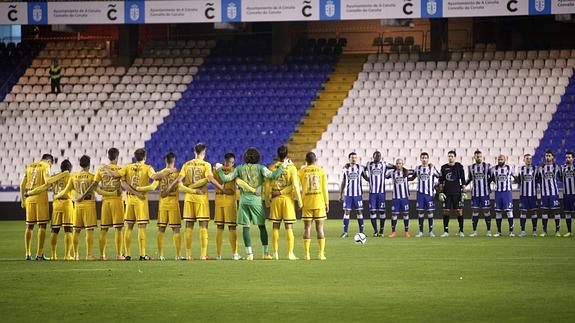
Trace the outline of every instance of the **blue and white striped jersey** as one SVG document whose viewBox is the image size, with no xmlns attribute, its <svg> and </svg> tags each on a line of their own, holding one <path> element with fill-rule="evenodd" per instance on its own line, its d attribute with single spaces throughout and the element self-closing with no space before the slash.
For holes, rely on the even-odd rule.
<svg viewBox="0 0 575 323">
<path fill-rule="evenodd" d="M 415 174 L 418 179 L 418 192 L 424 194 L 432 196 L 436 195 L 435 194 L 435 182 L 439 179 L 440 175 L 438 171 L 434 166 L 430 165 L 426 166 L 420 165 L 415 168 Z"/>
<path fill-rule="evenodd" d="M 371 161 L 366 164 L 365 171 L 369 178 L 369 193 L 385 193 L 385 175 L 387 170 L 394 168 L 393 164 L 387 163 L 385 161 L 375 162 Z"/>
<path fill-rule="evenodd" d="M 361 181 L 362 175 L 364 171 L 364 167 L 358 164 L 353 165 L 349 164 L 344 167 L 343 172 L 344 183 L 345 187 L 344 191 L 344 195 L 347 196 L 353 197 L 362 195 L 362 186 Z"/>
<path fill-rule="evenodd" d="M 395 199 L 402 199 L 409 198 L 408 177 L 414 174 L 414 170 L 407 170 L 406 174 L 402 171 L 393 170 L 386 173 L 386 178 L 392 178 L 393 187 L 393 191 L 392 198 Z"/>
<path fill-rule="evenodd" d="M 562 166 L 562 180 L 564 184 L 564 194 L 572 195 L 575 194 L 575 165 L 573 164 L 570 165 L 566 164 Z"/>
<path fill-rule="evenodd" d="M 520 179 L 520 195 L 526 197 L 537 196 L 537 188 L 539 172 L 538 167 L 533 165 L 529 166 L 523 165 L 520 169 L 518 175 Z"/>
<path fill-rule="evenodd" d="M 539 168 L 540 177 L 541 183 L 541 196 L 554 196 L 559 194 L 558 186 L 557 181 L 561 175 L 561 170 L 559 165 L 555 164 L 549 165 L 544 165 Z"/>
<path fill-rule="evenodd" d="M 512 190 L 512 185 L 514 178 L 514 173 L 512 167 L 509 165 L 505 165 L 501 166 L 497 165 L 491 168 L 491 175 L 496 185 L 496 192 L 506 192 Z"/>
<path fill-rule="evenodd" d="M 469 177 L 467 182 L 472 184 L 472 189 L 471 193 L 472 197 L 480 197 L 489 196 L 490 193 L 489 180 L 491 164 L 484 162 L 478 164 L 476 163 L 468 167 L 468 171 Z"/>
</svg>

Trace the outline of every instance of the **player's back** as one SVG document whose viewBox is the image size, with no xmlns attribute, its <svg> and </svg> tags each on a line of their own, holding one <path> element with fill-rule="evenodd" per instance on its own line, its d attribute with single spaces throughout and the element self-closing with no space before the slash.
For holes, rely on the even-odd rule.
<svg viewBox="0 0 575 323">
<path fill-rule="evenodd" d="M 327 191 L 327 178 L 324 169 L 316 165 L 309 165 L 299 170 L 299 177 L 302 188 L 303 202 L 303 208 L 308 209 L 318 209 L 325 208 L 325 206 L 328 202 Z"/>
<path fill-rule="evenodd" d="M 45 184 L 49 176 L 51 165 L 43 161 L 37 161 L 31 163 L 27 165 L 25 170 L 26 182 L 24 183 L 26 190 L 32 190 L 37 188 Z M 48 198 L 48 192 L 43 192 L 33 196 L 28 197 L 26 201 L 33 202 L 38 201 L 47 202 Z"/>
<path fill-rule="evenodd" d="M 64 190 L 72 175 L 68 173 L 67 173 L 63 175 L 64 176 L 52 184 L 52 189 L 55 197 L 57 195 Z M 62 196 L 62 199 L 65 199 L 70 200 L 72 197 L 70 190 Z"/>
<path fill-rule="evenodd" d="M 95 175 L 87 171 L 83 170 L 72 175 L 71 179 L 72 181 L 73 189 L 79 196 L 83 195 L 86 191 L 92 184 L 94 181 Z M 78 203 L 79 205 L 93 203 L 95 202 L 95 194 L 92 192 L 86 196 L 84 200 Z"/>
<path fill-rule="evenodd" d="M 179 175 L 184 178 L 184 185 L 188 186 L 198 181 L 206 178 L 209 176 L 213 176 L 211 168 L 211 164 L 203 160 L 199 159 L 192 159 L 183 165 Z M 202 194 L 186 194 L 186 201 L 200 202 L 204 202 L 207 197 L 208 192 L 207 188 L 207 184 L 197 188 L 202 191 Z"/>
<path fill-rule="evenodd" d="M 239 165 L 236 169 L 237 176 L 244 181 L 249 185 L 254 188 L 260 192 L 262 192 L 262 186 L 264 183 L 263 178 L 264 180 L 263 172 L 264 166 L 259 164 L 242 164 L 244 165 Z M 261 196 L 258 196 L 248 191 L 242 189 L 240 193 L 241 196 L 240 201 L 241 204 L 250 205 L 261 205 L 262 201 Z"/>
<path fill-rule="evenodd" d="M 102 191 L 109 192 L 116 192 L 116 196 L 103 196 L 103 199 L 116 199 L 121 198 L 121 192 L 122 194 L 121 186 L 121 182 L 119 178 L 115 178 L 111 176 L 107 175 L 103 172 L 103 167 L 100 167 L 97 171 L 95 177 L 95 181 L 100 182 L 99 187 Z M 119 173 L 123 173 L 123 168 L 116 164 L 109 164 L 104 167 Z"/>
<path fill-rule="evenodd" d="M 165 196 L 160 198 L 160 203 L 165 204 L 179 204 L 179 190 L 177 184 L 171 192 Z M 160 192 L 164 192 L 177 178 L 179 176 L 178 172 L 174 172 L 159 180 L 159 186 Z M 170 169 L 166 167 L 160 171 L 162 172 L 166 172 Z"/>
<path fill-rule="evenodd" d="M 216 188 L 215 202 L 218 206 L 224 203 L 231 204 L 236 202 L 237 196 L 236 194 L 232 195 L 226 195 L 221 189 Z M 236 192 L 236 182 L 234 179 L 233 181 L 227 182 L 223 184 L 224 189 L 229 190 Z M 235 167 L 227 167 L 223 166 L 221 169 L 224 174 L 229 174 L 234 171 Z M 216 171 L 213 175 L 218 182 L 223 183 Z"/>
<path fill-rule="evenodd" d="M 294 165 L 290 165 L 285 168 L 280 177 L 276 179 L 272 179 L 268 180 L 269 182 L 271 192 L 272 191 L 280 191 L 284 189 L 293 184 L 294 179 L 293 176 L 297 174 L 297 170 Z M 284 163 L 279 161 L 274 163 L 268 167 L 270 171 L 274 171 L 280 167 Z"/>
<path fill-rule="evenodd" d="M 154 172 L 153 167 L 144 163 L 133 163 L 125 166 L 124 169 L 124 175 L 126 182 L 130 184 L 134 188 L 141 186 L 145 186 L 149 185 L 150 179 Z M 148 194 L 143 193 L 146 199 Z"/>
</svg>

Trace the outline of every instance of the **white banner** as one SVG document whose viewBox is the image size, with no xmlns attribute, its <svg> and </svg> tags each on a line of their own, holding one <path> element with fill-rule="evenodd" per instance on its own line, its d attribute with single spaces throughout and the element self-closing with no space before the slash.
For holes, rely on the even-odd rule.
<svg viewBox="0 0 575 323">
<path fill-rule="evenodd" d="M 554 14 L 564 14 L 575 13 L 575 0 L 557 0 L 555 1 L 554 1 L 551 9 Z"/>
<path fill-rule="evenodd" d="M 341 0 L 341 20 L 378 19 L 403 18 L 419 18 L 421 14 L 421 2 L 418 0 Z"/>
<path fill-rule="evenodd" d="M 48 2 L 48 14 L 47 19 L 50 24 L 124 24 L 124 1 L 95 1 L 93 2 Z"/>
<path fill-rule="evenodd" d="M 318 10 L 319 0 L 286 0 L 280 1 L 258 0 L 241 0 L 242 12 L 241 20 L 246 22 L 251 21 L 294 21 L 319 20 Z"/>
<path fill-rule="evenodd" d="M 529 11 L 529 5 L 527 0 L 443 0 L 443 17 L 467 17 L 490 16 L 504 16 L 527 15 Z"/>
<path fill-rule="evenodd" d="M 12 3 L 0 2 L 0 24 L 27 24 L 27 4 L 22 2 L 18 3 L 16 2 Z"/>
<path fill-rule="evenodd" d="M 221 15 L 219 1 L 193 0 L 186 1 L 145 1 L 145 23 L 175 23 L 198 22 L 217 22 L 221 21 Z"/>
</svg>

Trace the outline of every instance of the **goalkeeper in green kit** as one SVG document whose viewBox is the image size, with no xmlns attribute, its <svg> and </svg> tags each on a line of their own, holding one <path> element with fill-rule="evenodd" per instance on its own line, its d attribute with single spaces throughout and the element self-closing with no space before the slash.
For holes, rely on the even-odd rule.
<svg viewBox="0 0 575 323">
<path fill-rule="evenodd" d="M 264 183 L 264 178 L 271 179 L 275 179 L 279 178 L 286 167 L 292 163 L 288 158 L 273 173 L 266 167 L 258 163 L 260 160 L 260 153 L 256 148 L 250 147 L 243 153 L 243 159 L 245 164 L 237 166 L 231 173 L 225 174 L 221 169 L 222 164 L 216 164 L 216 171 L 220 179 L 225 183 L 233 180 L 237 177 L 248 183 L 252 190 L 241 189 L 239 205 L 237 216 L 237 224 L 243 226 L 243 238 L 248 260 L 253 260 L 253 251 L 251 246 L 250 227 L 252 223 L 258 226 L 260 233 L 260 237 L 263 249 L 263 259 L 268 260 L 272 259 L 268 247 L 268 234 L 265 225 L 265 220 L 264 205 L 261 197 Z"/>
</svg>

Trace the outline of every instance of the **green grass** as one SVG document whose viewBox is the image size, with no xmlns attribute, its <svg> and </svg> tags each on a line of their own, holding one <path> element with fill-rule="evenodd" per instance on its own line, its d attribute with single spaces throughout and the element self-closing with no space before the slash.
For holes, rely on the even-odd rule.
<svg viewBox="0 0 575 323">
<path fill-rule="evenodd" d="M 573 239 L 559 238 L 468 238 L 368 238 L 367 245 L 355 245 L 352 238 L 340 239 L 341 221 L 331 220 L 327 224 L 327 261 L 217 261 L 85 262 L 28 262 L 23 260 L 23 222 L 0 221 L 0 312 L 3 321 L 92 321 L 96 322 L 128 320 L 149 321 L 296 321 L 300 322 L 335 321 L 385 321 L 393 320 L 425 322 L 466 321 L 503 322 L 548 321 L 571 321 L 575 313 L 575 256 Z M 155 225 L 148 230 L 148 249 L 151 256 L 156 254 Z M 301 222 L 296 225 L 296 253 L 302 257 Z M 166 233 L 166 257 L 173 259 L 171 233 Z M 215 255 L 214 228 L 213 222 L 210 227 L 210 255 Z M 193 251 L 195 256 L 199 254 L 198 229 L 194 231 Z M 256 229 L 252 236 L 258 260 L 261 252 Z M 280 244 L 281 254 L 285 256 L 285 236 L 282 228 Z M 108 254 L 113 256 L 113 234 L 109 234 Z M 226 235 L 224 242 L 224 254 L 231 257 Z M 312 242 L 312 257 L 316 254 L 317 246 L 315 238 Z M 137 254 L 137 241 L 134 233 L 133 254 Z M 81 255 L 85 255 L 83 240 L 80 245 Z M 59 245 L 61 257 L 63 240 L 60 235 Z M 412 232 L 417 228 L 416 221 L 412 221 Z M 351 233 L 358 227 L 352 221 Z M 456 232 L 456 220 L 451 231 Z M 33 254 L 36 247 L 34 232 Z M 45 245 L 49 253 L 49 240 Z"/>
</svg>

